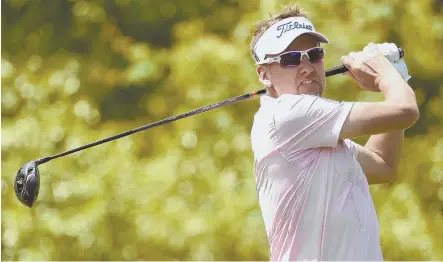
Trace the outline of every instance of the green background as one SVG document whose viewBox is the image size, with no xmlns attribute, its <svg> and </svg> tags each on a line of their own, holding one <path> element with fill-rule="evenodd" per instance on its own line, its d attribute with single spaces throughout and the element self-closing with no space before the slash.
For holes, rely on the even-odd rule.
<svg viewBox="0 0 443 262">
<path fill-rule="evenodd" d="M 257 78 L 248 50 L 254 22 L 275 13 L 285 1 L 257 0 L 150 0 L 48 1 L 26 0 L 2 0 L 1 95 L 1 152 L 2 156 L 1 175 L 1 254 L 3 260 L 268 260 L 268 244 L 256 196 L 249 133 L 259 99 L 244 101 L 149 130 L 49 162 L 39 167 L 41 175 L 41 191 L 37 202 L 31 210 L 19 203 L 14 193 L 13 183 L 17 170 L 28 161 L 51 155 L 202 106 L 262 88 Z M 388 185 L 370 186 L 380 224 L 382 246 L 385 260 L 443 260 L 443 62 L 443 2 L 436 0 L 351 0 L 299 0 L 318 29 L 333 42 L 327 46 L 326 68 L 338 65 L 342 55 L 362 49 L 369 42 L 393 42 L 405 49 L 405 60 L 412 78 L 409 82 L 416 92 L 421 114 L 419 121 L 407 131 L 397 181 Z M 356 84 L 342 76 L 327 78 L 326 97 L 341 100 L 375 101 L 383 99 L 381 94 L 362 91 Z M 367 136 L 356 141 L 364 144 Z"/>
</svg>

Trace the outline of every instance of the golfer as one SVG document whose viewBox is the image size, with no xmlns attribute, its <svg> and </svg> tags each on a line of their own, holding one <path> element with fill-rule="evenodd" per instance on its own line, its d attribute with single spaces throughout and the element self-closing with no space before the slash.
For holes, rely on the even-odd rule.
<svg viewBox="0 0 443 262">
<path fill-rule="evenodd" d="M 319 260 L 383 260 L 376 212 L 369 190 L 369 184 L 387 183 L 393 181 L 403 139 L 403 131 L 417 121 L 419 113 L 414 92 L 406 82 L 409 78 L 406 67 L 401 72 L 380 51 L 381 45 L 369 44 L 361 52 L 352 52 L 340 61 L 350 70 L 343 75 L 351 78 L 363 90 L 384 93 L 384 102 L 351 102 L 335 101 L 321 97 L 325 89 L 325 70 L 323 60 L 325 52 L 321 44 L 330 42 L 324 35 L 316 31 L 303 9 L 296 5 L 286 5 L 279 14 L 257 25 L 251 44 L 251 53 L 255 63 L 259 81 L 266 87 L 268 94 L 261 96 L 259 108 L 255 115 L 251 133 L 251 139 L 255 162 L 255 174 L 257 194 L 270 246 L 270 261 Z M 365 146 L 355 143 L 350 139 L 365 135 L 371 135 Z M 341 92 L 346 92 L 349 87 L 343 86 Z"/>
</svg>

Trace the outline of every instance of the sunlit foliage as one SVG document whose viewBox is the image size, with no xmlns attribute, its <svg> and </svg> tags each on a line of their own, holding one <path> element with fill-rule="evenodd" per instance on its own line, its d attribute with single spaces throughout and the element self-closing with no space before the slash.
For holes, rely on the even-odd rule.
<svg viewBox="0 0 443 262">
<path fill-rule="evenodd" d="M 27 161 L 54 154 L 158 120 L 260 88 L 248 49 L 253 22 L 268 16 L 288 1 L 254 0 L 185 0 L 135 0 L 57 1 L 3 0 L 2 5 L 1 106 L 2 115 L 1 216 L 1 256 L 6 260 L 268 260 L 268 244 L 256 196 L 249 136 L 253 116 L 258 106 L 258 100 L 245 101 L 162 126 L 40 165 L 41 190 L 37 203 L 30 209 L 20 204 L 14 194 L 13 183 L 16 172 Z M 326 67 L 338 65 L 341 56 L 364 47 L 369 42 L 393 42 L 404 48 L 414 90 L 420 103 L 421 119 L 407 133 L 397 181 L 391 185 L 370 186 L 378 214 L 385 260 L 443 260 L 443 62 L 443 16 L 442 1 L 434 0 L 349 1 L 299 0 L 300 4 L 307 9 L 317 28 L 333 40 L 327 47 Z M 382 99 L 381 95 L 362 91 L 342 75 L 327 79 L 326 97 L 342 100 L 374 101 Z M 356 141 L 364 144 L 367 137 Z"/>
</svg>

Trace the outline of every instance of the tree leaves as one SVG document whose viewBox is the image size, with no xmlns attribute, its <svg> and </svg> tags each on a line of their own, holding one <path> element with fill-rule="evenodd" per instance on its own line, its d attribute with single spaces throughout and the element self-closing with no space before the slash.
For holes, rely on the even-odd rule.
<svg viewBox="0 0 443 262">
<path fill-rule="evenodd" d="M 284 1 L 125 1 L 121 0 L 91 1 L 63 1 L 44 6 L 37 1 L 8 0 L 2 3 L 2 187 L 2 257 L 9 260 L 268 260 L 268 243 L 256 197 L 249 137 L 253 116 L 258 106 L 258 100 L 245 101 L 148 130 L 40 165 L 41 189 L 36 205 L 31 210 L 20 204 L 13 193 L 13 181 L 18 168 L 28 161 L 51 155 L 202 106 L 262 88 L 257 78 L 248 49 L 253 22 L 275 12 Z M 370 186 L 378 214 L 385 260 L 443 260 L 443 187 L 442 92 L 443 86 L 441 58 L 443 54 L 442 14 L 435 11 L 435 1 L 391 1 L 387 3 L 373 1 L 299 1 L 309 12 L 318 30 L 326 34 L 332 42 L 327 48 L 326 67 L 337 66 L 342 55 L 362 48 L 369 42 L 393 42 L 404 48 L 413 86 L 421 106 L 421 117 L 415 126 L 408 130 L 399 170 L 399 180 L 393 185 Z M 327 80 L 326 96 L 332 99 L 370 101 L 383 99 L 379 95 L 362 91 L 352 82 L 342 76 L 335 76 Z"/>
</svg>

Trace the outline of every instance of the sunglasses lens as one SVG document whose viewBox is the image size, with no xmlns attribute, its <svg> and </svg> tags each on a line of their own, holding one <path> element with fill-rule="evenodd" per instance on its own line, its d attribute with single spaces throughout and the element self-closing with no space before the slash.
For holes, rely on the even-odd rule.
<svg viewBox="0 0 443 262">
<path fill-rule="evenodd" d="M 308 51 L 308 53 L 311 62 L 319 62 L 323 60 L 325 54 L 323 49 L 321 48 L 315 48 Z"/>
<path fill-rule="evenodd" d="M 283 67 L 287 67 L 296 66 L 300 64 L 300 60 L 301 54 L 298 52 L 290 52 L 292 53 L 287 53 L 281 56 L 281 60 L 280 63 Z"/>
<path fill-rule="evenodd" d="M 290 52 L 282 55 L 281 58 L 280 62 L 281 66 L 286 67 L 292 67 L 297 66 L 300 64 L 301 60 L 301 53 L 297 51 L 293 51 L 295 52 Z M 314 48 L 310 50 L 309 49 L 308 54 L 311 62 L 316 63 L 316 62 L 320 62 L 323 60 L 325 53 L 323 48 Z"/>
</svg>

